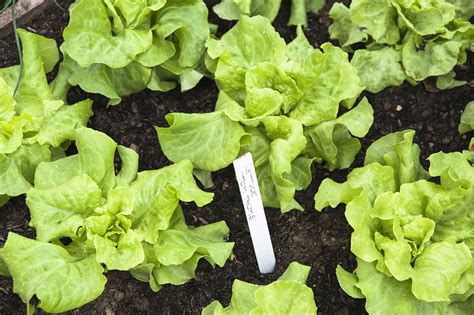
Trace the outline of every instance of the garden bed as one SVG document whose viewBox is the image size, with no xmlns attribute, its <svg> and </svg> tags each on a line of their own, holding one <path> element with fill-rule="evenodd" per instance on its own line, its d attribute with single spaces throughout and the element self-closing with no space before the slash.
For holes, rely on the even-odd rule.
<svg viewBox="0 0 474 315">
<path fill-rule="evenodd" d="M 315 211 L 313 197 L 322 179 L 329 177 L 337 181 L 343 181 L 351 169 L 362 165 L 365 148 L 373 141 L 390 132 L 410 128 L 416 130 L 415 142 L 420 145 L 423 163 L 427 165 L 425 159 L 433 152 L 462 150 L 468 146 L 469 137 L 459 135 L 457 129 L 461 113 L 468 102 L 474 99 L 474 59 L 471 53 L 466 64 L 457 68 L 458 77 L 472 83 L 451 90 L 437 91 L 431 81 L 413 87 L 406 83 L 399 87 L 389 88 L 378 94 L 365 93 L 375 110 L 375 122 L 368 135 L 362 140 L 363 148 L 352 168 L 344 171 L 330 172 L 316 165 L 313 182 L 307 190 L 297 193 L 296 198 L 305 208 L 305 212 L 294 211 L 283 215 L 278 209 L 265 209 L 277 260 L 277 268 L 272 275 L 261 275 L 258 270 L 237 184 L 231 167 L 215 173 L 213 177 L 215 184 L 211 191 L 215 193 L 215 200 L 209 205 L 199 209 L 193 204 L 184 204 L 184 209 L 188 222 L 196 226 L 225 219 L 231 230 L 229 240 L 236 243 L 234 249 L 235 259 L 221 268 L 214 269 L 206 264 L 200 264 L 195 279 L 182 286 L 166 286 L 158 293 L 152 292 L 147 284 L 138 282 L 125 272 L 110 272 L 105 292 L 95 301 L 72 313 L 85 314 L 122 314 L 127 313 L 196 314 L 213 300 L 218 299 L 225 305 L 230 301 L 232 281 L 236 279 L 263 284 L 275 280 L 293 260 L 313 267 L 307 283 L 314 291 L 319 314 L 364 314 L 364 300 L 352 299 L 341 290 L 336 278 L 335 269 L 338 263 L 348 270 L 355 268 L 355 259 L 350 250 L 350 239 L 351 229 L 345 220 L 343 208 L 325 210 L 321 213 Z M 124 98 L 120 106 L 106 107 L 107 100 L 96 96 L 90 96 L 76 88 L 70 94 L 71 102 L 90 97 L 94 99 L 94 114 L 88 126 L 105 133 L 121 144 L 135 149 L 140 154 L 140 170 L 157 169 L 170 164 L 160 149 L 154 126 L 166 126 L 164 116 L 171 112 L 209 112 L 213 110 L 218 91 L 213 81 L 204 79 L 191 91 L 182 94 L 176 89 L 167 93 L 146 91 Z M 29 213 L 23 197 L 13 199 L 0 210 L 0 247 L 5 241 L 10 230 L 22 235 L 33 236 L 34 230 L 28 227 Z M 21 26 L 62 43 L 61 34 L 68 21 L 68 14 L 53 4 L 42 14 Z M 318 15 L 311 14 L 308 27 L 305 32 L 311 44 L 317 47 L 329 40 L 328 29 L 330 22 L 328 11 L 334 1 L 329 2 Z M 13 293 L 11 279 L 0 278 L 0 314 L 15 314 L 26 309 L 19 297 Z M 0 39 L 0 67 L 10 66 L 19 62 L 13 36 Z M 289 1 L 285 1 L 280 13 L 273 24 L 287 42 L 295 37 L 295 28 L 286 26 L 289 15 Z M 234 23 L 220 20 L 210 11 L 210 20 L 219 25 L 219 34 L 229 29 Z M 68 7 L 72 1 L 58 1 L 61 6 Z M 209 7 L 219 1 L 206 1 Z"/>
</svg>

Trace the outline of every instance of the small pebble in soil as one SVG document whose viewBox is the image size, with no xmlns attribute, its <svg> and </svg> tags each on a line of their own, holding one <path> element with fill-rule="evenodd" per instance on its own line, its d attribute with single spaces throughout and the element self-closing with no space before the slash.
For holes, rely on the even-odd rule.
<svg viewBox="0 0 474 315">
<path fill-rule="evenodd" d="M 397 105 L 396 107 L 396 111 L 400 112 L 403 108 L 401 105 Z"/>
<path fill-rule="evenodd" d="M 223 191 L 227 190 L 230 186 L 229 182 L 225 181 L 224 181 L 222 185 L 222 189 Z"/>
</svg>

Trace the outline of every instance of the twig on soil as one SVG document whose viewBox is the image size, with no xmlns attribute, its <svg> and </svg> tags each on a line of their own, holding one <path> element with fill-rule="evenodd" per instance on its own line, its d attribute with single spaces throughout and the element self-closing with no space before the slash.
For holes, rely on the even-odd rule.
<svg viewBox="0 0 474 315">
<path fill-rule="evenodd" d="M 7 231 L 8 229 L 9 231 L 15 229 L 19 227 L 21 227 L 24 225 L 22 224 L 18 224 L 13 226 L 7 227 Z"/>
</svg>

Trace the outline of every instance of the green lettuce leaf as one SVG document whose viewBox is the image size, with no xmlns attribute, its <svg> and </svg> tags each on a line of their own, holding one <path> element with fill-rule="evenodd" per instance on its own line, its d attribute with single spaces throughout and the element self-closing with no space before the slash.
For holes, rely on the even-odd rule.
<svg viewBox="0 0 474 315">
<path fill-rule="evenodd" d="M 236 122 L 232 120 L 223 112 L 219 112 L 200 114 L 171 113 L 165 116 L 170 128 L 156 128 L 161 147 L 166 156 L 172 161 L 177 162 L 184 159 L 191 160 L 197 168 L 208 171 L 216 171 L 229 165 L 238 155 L 242 139 L 245 134 L 244 129 Z"/>
<path fill-rule="evenodd" d="M 461 41 L 444 41 L 444 40 L 429 42 L 420 50 L 418 45 L 416 44 L 417 40 L 415 33 L 405 38 L 402 48 L 402 62 L 407 75 L 417 81 L 421 81 L 432 76 L 439 76 L 450 72 L 458 62 L 458 57 L 461 51 L 463 44 Z"/>
<path fill-rule="evenodd" d="M 358 139 L 352 138 L 351 134 L 357 137 L 362 137 L 367 134 L 373 122 L 373 109 L 365 97 L 356 107 L 335 119 L 323 122 L 315 127 L 307 129 L 307 133 L 311 140 L 315 153 L 315 157 L 327 162 L 327 167 L 331 170 L 337 168 L 341 169 L 349 167 L 355 159 L 355 156 L 360 149 L 360 143 Z"/>
<path fill-rule="evenodd" d="M 317 309 L 312 290 L 305 285 L 310 269 L 311 268 L 293 261 L 288 267 L 284 274 L 281 275 L 279 279 L 272 283 L 267 285 L 257 285 L 245 282 L 239 280 L 235 280 L 232 287 L 232 298 L 229 306 L 225 308 L 216 300 L 202 310 L 202 315 L 223 314 L 271 314 L 275 313 L 282 314 L 316 314 Z"/>
<path fill-rule="evenodd" d="M 368 38 L 368 34 L 360 30 L 358 26 L 352 22 L 350 15 L 350 11 L 348 7 L 341 3 L 338 2 L 334 4 L 329 12 L 329 15 L 334 22 L 329 26 L 329 32 L 331 39 L 337 39 L 343 48 L 349 48 L 353 44 L 361 42 L 366 42 Z"/>
<path fill-rule="evenodd" d="M 448 0 L 446 1 L 455 5 L 456 15 L 457 17 L 462 18 L 468 20 L 473 16 L 474 16 L 474 4 L 472 1 L 466 0 Z"/>
<path fill-rule="evenodd" d="M 188 202 L 194 201 L 200 207 L 212 202 L 213 194 L 202 191 L 197 185 L 192 174 L 193 167 L 189 161 L 185 160 L 159 170 L 139 172 L 137 180 L 129 186 L 134 193 L 135 199 L 133 210 L 130 214 L 132 222 L 132 228 L 140 235 L 142 239 L 154 244 L 159 236 L 161 230 L 165 230 L 169 227 L 171 218 L 177 207 L 180 200 Z"/>
<path fill-rule="evenodd" d="M 400 31 L 397 24 L 397 11 L 391 4 L 392 1 L 386 0 L 379 0 L 375 1 L 367 0 L 355 0 L 351 2 L 350 9 L 350 18 L 359 28 L 363 28 L 365 32 L 373 38 L 378 44 L 387 44 L 392 45 L 397 43 L 400 39 Z"/>
<path fill-rule="evenodd" d="M 59 246 L 29 239 L 13 233 L 9 233 L 7 241 L 2 251 L 2 256 L 9 270 L 14 282 L 14 292 L 20 295 L 24 303 L 29 303 L 34 295 L 40 301 L 38 306 L 47 312 L 56 313 L 64 312 L 81 306 L 97 298 L 104 289 L 106 281 L 103 267 L 91 256 L 84 258 L 76 258 L 71 255 L 63 248 Z"/>
<path fill-rule="evenodd" d="M 468 132 L 474 130 L 474 101 L 469 103 L 468 103 L 461 116 L 460 123 L 458 127 L 458 129 L 459 133 L 463 134 Z"/>
<path fill-rule="evenodd" d="M 415 33 L 422 36 L 436 33 L 455 18 L 455 6 L 445 1 L 417 1 L 416 2 L 399 1 L 399 3 L 392 3 L 397 10 L 400 18 L 403 22 L 405 26 Z"/>
<path fill-rule="evenodd" d="M 355 52 L 353 57 L 351 63 L 357 70 L 360 76 L 362 84 L 366 86 L 366 90 L 372 93 L 377 93 L 390 86 L 400 86 L 406 78 L 406 75 L 402 66 L 400 53 L 391 47 L 386 47 L 378 50 L 366 50 L 360 49 Z"/>
<path fill-rule="evenodd" d="M 242 16 L 235 26 L 225 34 L 218 40 L 210 39 L 207 44 L 209 56 L 213 59 L 219 59 L 214 75 L 216 81 L 220 89 L 238 101 L 244 101 L 246 88 L 245 81 L 246 72 L 260 63 L 267 62 L 278 65 L 286 60 L 285 51 L 285 42 L 273 28 L 266 18 L 260 16 L 250 17 Z M 245 45 L 240 44 L 245 41 Z"/>
<path fill-rule="evenodd" d="M 347 54 L 340 49 L 329 43 L 325 43 L 321 47 L 323 51 L 316 50 L 296 69 L 294 68 L 290 69 L 290 75 L 294 77 L 303 95 L 299 100 L 292 111 L 289 116 L 301 122 L 306 126 L 316 125 L 324 121 L 336 118 L 341 102 L 357 98 L 363 89 L 356 71 L 354 67 L 349 64 Z M 325 84 L 321 84 L 324 80 Z"/>
<path fill-rule="evenodd" d="M 292 0 L 291 13 L 288 25 L 301 25 L 307 28 L 308 24 L 307 17 L 307 13 L 310 12 L 316 13 L 323 8 L 326 2 L 325 0 Z"/>
<path fill-rule="evenodd" d="M 213 7 L 214 12 L 221 18 L 227 20 L 238 20 L 241 15 L 255 16 L 258 15 L 263 16 L 267 18 L 272 22 L 276 17 L 280 8 L 281 0 L 272 1 L 256 0 L 224 0 L 218 4 Z"/>
<path fill-rule="evenodd" d="M 183 284 L 195 277 L 195 271 L 199 261 L 203 258 L 212 265 L 216 264 L 222 267 L 232 254 L 233 243 L 223 241 L 229 232 L 227 225 L 222 221 L 195 228 L 191 228 L 186 225 L 182 209 L 178 205 L 169 223 L 169 228 L 161 232 L 157 243 L 153 245 L 143 244 L 145 251 L 145 261 L 130 271 L 133 276 L 141 281 L 148 282 L 153 291 L 159 291 L 163 285 L 168 284 L 178 285 Z"/>
<path fill-rule="evenodd" d="M 264 0 L 223 0 L 213 7 L 214 12 L 222 19 L 227 20 L 238 20 L 242 15 L 249 16 L 262 16 L 273 22 L 277 16 L 281 6 L 281 0 L 268 1 Z M 307 17 L 307 13 L 310 12 L 316 13 L 325 5 L 326 1 L 324 0 L 292 0 L 291 7 L 291 13 L 288 25 L 302 25 L 306 27 L 308 26 Z"/>
</svg>

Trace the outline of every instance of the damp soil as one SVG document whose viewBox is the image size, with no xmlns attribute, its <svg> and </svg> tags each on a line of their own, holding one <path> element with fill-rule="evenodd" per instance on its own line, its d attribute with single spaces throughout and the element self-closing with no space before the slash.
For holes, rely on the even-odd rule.
<svg viewBox="0 0 474 315">
<path fill-rule="evenodd" d="M 230 228 L 229 241 L 235 242 L 234 253 L 236 257 L 222 268 L 213 268 L 206 263 L 201 263 L 196 272 L 196 279 L 180 286 L 165 286 L 157 293 L 152 292 L 146 283 L 139 282 L 125 272 L 107 272 L 108 281 L 104 293 L 97 299 L 70 314 L 199 314 L 201 309 L 216 299 L 225 305 L 230 302 L 232 282 L 236 279 L 262 284 L 272 282 L 283 272 L 290 262 L 294 261 L 313 266 L 307 284 L 313 289 L 319 314 L 365 314 L 364 301 L 351 298 L 340 289 L 335 274 L 336 265 L 340 265 L 351 271 L 355 266 L 355 259 L 350 250 L 350 239 L 351 229 L 345 220 L 343 208 L 327 209 L 320 213 L 314 210 L 313 197 L 322 179 L 329 177 L 342 182 L 350 170 L 330 172 L 316 165 L 312 184 L 306 191 L 297 193 L 296 199 L 305 207 L 306 211 L 281 214 L 279 210 L 269 208 L 265 209 L 277 260 L 277 268 L 272 275 L 259 274 L 237 185 L 231 167 L 213 174 L 215 185 L 209 190 L 215 193 L 214 201 L 208 206 L 198 208 L 192 204 L 184 204 L 184 209 L 188 224 L 198 225 L 225 220 Z M 474 59 L 471 53 L 466 64 L 457 68 L 458 77 L 472 84 L 445 91 L 435 91 L 432 82 L 415 86 L 404 84 L 400 87 L 388 88 L 377 94 L 365 93 L 375 110 L 375 122 L 370 132 L 362 142 L 363 146 L 352 168 L 362 166 L 364 150 L 371 142 L 390 132 L 410 128 L 416 130 L 415 140 L 421 147 L 423 163 L 427 166 L 426 158 L 432 153 L 440 151 L 450 152 L 467 148 L 470 137 L 458 135 L 457 128 L 461 113 L 467 103 L 474 99 Z M 71 102 L 90 97 L 95 100 L 94 115 L 89 123 L 90 127 L 106 133 L 120 144 L 132 147 L 140 154 L 140 170 L 157 169 L 170 164 L 160 149 L 154 126 L 167 126 L 163 116 L 171 112 L 209 112 L 213 110 L 218 90 L 213 81 L 204 78 L 197 87 L 186 93 L 181 93 L 177 90 L 165 93 L 147 91 L 124 98 L 119 106 L 107 107 L 103 98 L 74 89 L 70 95 Z M 0 210 L 0 247 L 5 243 L 7 232 L 11 231 L 34 238 L 34 230 L 28 227 L 29 215 L 23 197 L 13 199 Z M 62 42 L 61 33 L 68 21 L 68 13 L 53 4 L 45 12 L 21 27 Z M 328 12 L 334 0 L 329 2 L 318 15 L 310 14 L 308 27 L 305 32 L 311 43 L 316 47 L 329 40 L 327 29 L 330 23 Z M 0 314 L 25 314 L 25 308 L 19 297 L 14 294 L 11 279 L 0 278 Z M 18 63 L 18 57 L 12 36 L 0 40 L 0 68 Z M 286 26 L 289 16 L 289 1 L 285 1 L 274 26 L 288 42 L 295 36 L 295 28 Z M 219 25 L 221 34 L 231 27 L 234 23 L 220 20 L 210 11 L 210 20 Z M 57 1 L 62 7 L 67 8 L 73 1 Z M 218 1 L 205 1 L 210 7 Z"/>
</svg>

